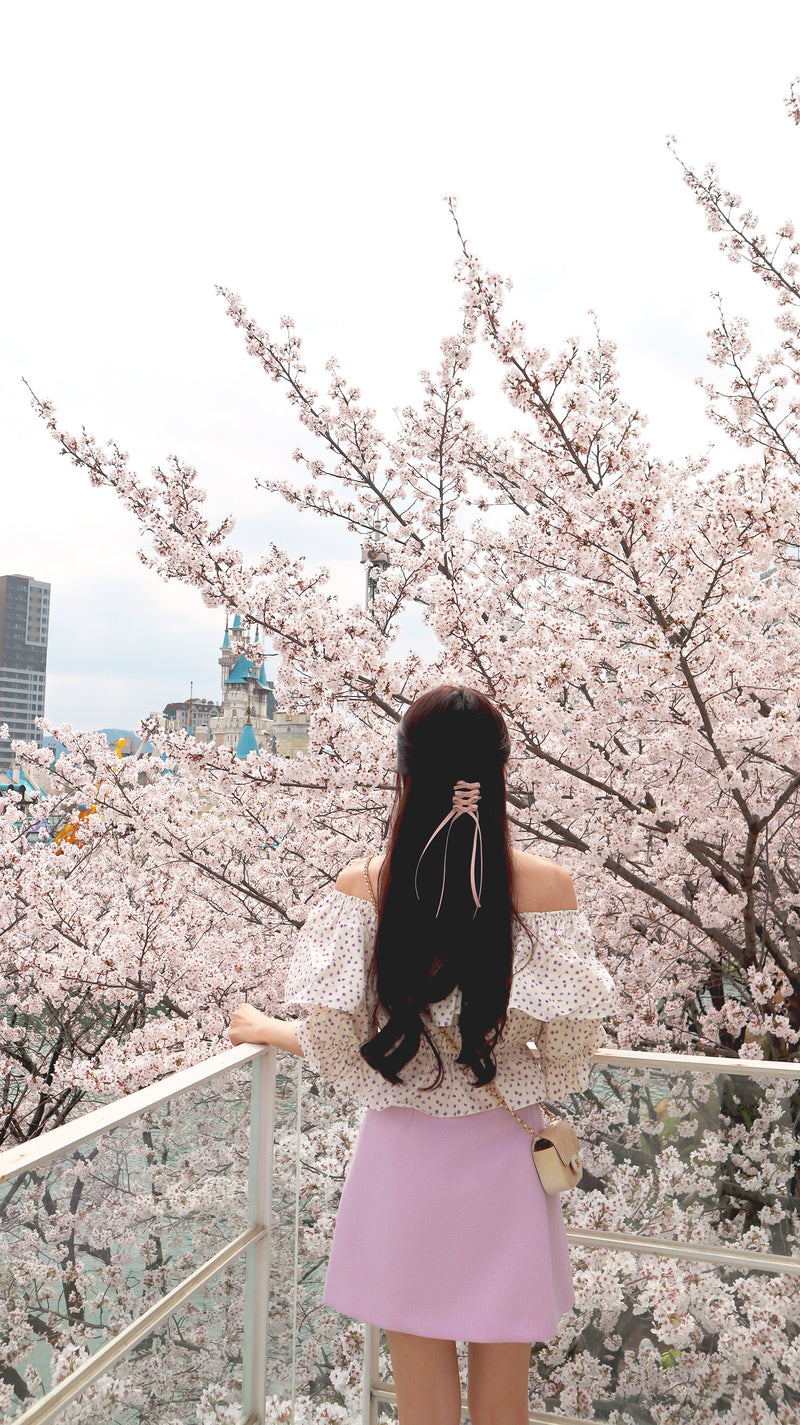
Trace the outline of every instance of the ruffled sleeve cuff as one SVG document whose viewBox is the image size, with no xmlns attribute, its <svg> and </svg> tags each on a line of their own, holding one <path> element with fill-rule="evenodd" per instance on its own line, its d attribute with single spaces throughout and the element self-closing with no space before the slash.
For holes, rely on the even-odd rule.
<svg viewBox="0 0 800 1425">
<path fill-rule="evenodd" d="M 292 1023 L 303 1056 L 311 1069 L 342 1092 L 363 1093 L 374 1074 L 360 1053 L 360 1046 L 370 1035 L 366 1001 L 367 963 L 374 938 L 375 913 L 370 903 L 331 888 L 315 903 L 296 939 L 285 984 L 283 1003 L 287 1010 L 304 1016 Z"/>
<path fill-rule="evenodd" d="M 558 1102 L 563 1101 L 570 1093 L 587 1091 L 591 1066 L 591 1056 L 604 1037 L 603 1027 L 599 1020 L 581 1020 L 563 1017 L 557 1017 L 540 1025 L 536 1038 L 537 1052 L 534 1057 L 538 1059 L 545 1080 L 545 1099 Z"/>
<path fill-rule="evenodd" d="M 309 1067 L 342 1092 L 357 1091 L 362 1088 L 370 1070 L 360 1053 L 360 1046 L 366 1036 L 361 1032 L 356 1017 L 346 1011 L 317 1006 L 312 1008 L 305 1019 L 294 1023 L 295 1033 Z"/>
<path fill-rule="evenodd" d="M 516 956 L 508 1011 L 516 1039 L 536 1039 L 533 1054 L 543 1073 L 546 1099 L 560 1102 L 573 1092 L 585 1092 L 589 1082 L 592 1054 L 605 1037 L 602 1020 L 616 1010 L 620 999 L 611 975 L 593 951 L 591 925 L 583 912 L 574 910 L 537 913 L 528 918 L 535 946 L 522 934 Z"/>
</svg>

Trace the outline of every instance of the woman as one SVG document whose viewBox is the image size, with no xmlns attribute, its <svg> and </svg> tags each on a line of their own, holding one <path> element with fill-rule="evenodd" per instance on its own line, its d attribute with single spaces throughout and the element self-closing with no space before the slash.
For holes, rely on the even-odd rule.
<svg viewBox="0 0 800 1425">
<path fill-rule="evenodd" d="M 459 1425 L 460 1393 L 456 1341 L 469 1342 L 469 1408 L 472 1424 L 527 1422 L 531 1343 L 551 1339 L 575 1299 L 560 1196 L 545 1193 L 532 1162 L 530 1134 L 545 1126 L 538 1100 L 556 1101 L 587 1086 L 591 1054 L 601 1036 L 601 1019 L 617 1005 L 613 980 L 590 950 L 591 932 L 566 871 L 549 861 L 511 849 L 506 810 L 505 766 L 510 752 L 509 732 L 497 707 L 474 689 L 442 685 L 419 697 L 407 710 L 398 730 L 397 783 L 386 851 L 348 866 L 310 914 L 297 940 L 286 984 L 285 1005 L 305 1011 L 307 1017 L 289 1024 L 242 1005 L 228 1029 L 233 1042 L 269 1043 L 305 1056 L 312 1068 L 368 1106 L 337 1214 L 323 1301 L 344 1315 L 382 1327 L 389 1343 L 401 1425 Z"/>
</svg>

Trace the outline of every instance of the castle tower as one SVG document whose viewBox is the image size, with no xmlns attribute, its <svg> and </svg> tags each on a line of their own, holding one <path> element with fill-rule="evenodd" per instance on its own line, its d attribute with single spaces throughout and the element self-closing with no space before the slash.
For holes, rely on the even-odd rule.
<svg viewBox="0 0 800 1425">
<path fill-rule="evenodd" d="M 230 623 L 227 619 L 220 655 L 222 706 L 219 714 L 211 717 L 209 723 L 211 736 L 216 744 L 230 746 L 241 758 L 260 747 L 288 756 L 307 748 L 308 725 L 304 714 L 293 707 L 287 712 L 279 712 L 276 707 L 274 683 L 267 675 L 266 659 L 277 656 L 264 649 L 258 626 L 249 638 L 241 617 L 237 612 Z M 251 660 L 242 650 L 246 641 L 259 646 L 259 653 Z"/>
<path fill-rule="evenodd" d="M 227 614 L 226 617 L 225 631 L 221 649 L 221 655 L 218 661 L 221 668 L 221 692 L 224 699 L 226 681 L 237 658 L 237 653 L 231 642 Z M 240 618 L 237 613 L 236 619 Z"/>
</svg>

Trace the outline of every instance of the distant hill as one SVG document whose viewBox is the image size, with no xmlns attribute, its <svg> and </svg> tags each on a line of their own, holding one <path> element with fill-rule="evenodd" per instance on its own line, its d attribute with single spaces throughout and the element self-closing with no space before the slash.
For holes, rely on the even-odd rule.
<svg viewBox="0 0 800 1425">
<path fill-rule="evenodd" d="M 114 746 L 119 738 L 123 737 L 127 739 L 127 745 L 123 750 L 125 754 L 138 750 L 138 736 L 134 730 L 120 728 L 101 728 L 93 731 L 104 733 L 110 746 Z M 52 749 L 55 759 L 68 750 L 60 741 L 49 735 L 44 736 L 43 745 Z M 146 751 L 152 751 L 152 745 L 149 741 L 145 747 Z"/>
<path fill-rule="evenodd" d="M 110 745 L 114 745 L 120 737 L 126 737 L 134 750 L 138 745 L 138 737 L 135 731 L 127 729 L 117 728 L 102 728 L 94 730 L 105 734 Z"/>
</svg>

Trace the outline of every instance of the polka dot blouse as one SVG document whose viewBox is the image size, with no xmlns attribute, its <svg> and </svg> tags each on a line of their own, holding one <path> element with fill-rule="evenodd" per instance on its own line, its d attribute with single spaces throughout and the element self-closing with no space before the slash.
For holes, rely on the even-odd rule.
<svg viewBox="0 0 800 1425">
<path fill-rule="evenodd" d="M 436 1060 L 424 1037 L 417 1054 L 400 1072 L 402 1084 L 391 1084 L 365 1061 L 358 1050 L 373 1034 L 366 998 L 368 973 L 378 918 L 370 902 L 331 887 L 315 904 L 297 938 L 285 986 L 284 1003 L 288 1010 L 308 1015 L 293 1026 L 306 1060 L 324 1079 L 374 1109 L 396 1106 L 414 1107 L 433 1116 L 460 1116 L 500 1106 L 488 1087 L 474 1087 L 472 1070 L 454 1062 L 461 1044 L 457 1025 L 462 992 L 457 985 L 447 998 L 431 1005 L 426 1019 L 443 1060 L 444 1078 L 438 1089 L 424 1089 L 436 1076 Z M 617 993 L 611 975 L 592 952 L 592 930 L 584 913 L 576 910 L 522 912 L 533 939 L 514 924 L 514 967 L 506 1027 L 494 1051 L 497 1065 L 496 1086 L 513 1110 L 543 1100 L 556 1103 L 587 1087 L 592 1052 L 601 1040 L 601 1020 L 617 1007 Z M 435 1026 L 446 1026 L 457 1048 L 452 1048 Z M 378 1025 L 386 1023 L 386 1012 L 378 1006 Z"/>
</svg>

